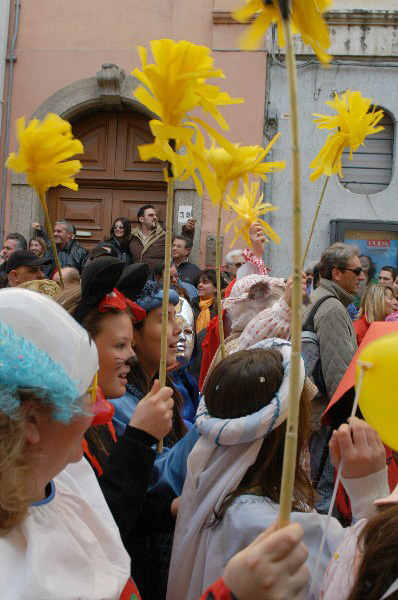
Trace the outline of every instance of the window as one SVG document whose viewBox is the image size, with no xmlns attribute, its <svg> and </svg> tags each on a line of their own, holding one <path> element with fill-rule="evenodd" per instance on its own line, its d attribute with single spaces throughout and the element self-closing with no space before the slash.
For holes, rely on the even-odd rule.
<svg viewBox="0 0 398 600">
<path fill-rule="evenodd" d="M 342 158 L 342 163 L 343 177 L 339 179 L 343 187 L 354 193 L 364 195 L 371 195 L 382 191 L 388 187 L 392 177 L 394 137 L 394 122 L 392 118 L 388 113 L 384 112 L 384 116 L 380 123 L 385 129 L 366 138 L 365 142 L 365 146 L 360 146 L 354 154 L 351 161 L 349 148 L 344 150 Z"/>
</svg>

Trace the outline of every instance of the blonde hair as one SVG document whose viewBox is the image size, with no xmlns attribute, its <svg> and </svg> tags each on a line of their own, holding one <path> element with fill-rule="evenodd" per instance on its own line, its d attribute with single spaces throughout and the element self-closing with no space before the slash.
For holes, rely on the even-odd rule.
<svg viewBox="0 0 398 600">
<path fill-rule="evenodd" d="M 394 294 L 393 289 L 388 286 L 377 284 L 372 284 L 367 287 L 363 295 L 361 300 L 358 318 L 363 317 L 364 315 L 369 324 L 375 321 L 384 321 L 386 316 L 385 311 L 385 299 L 386 291 L 389 290 Z"/>
<path fill-rule="evenodd" d="M 27 513 L 30 501 L 29 494 L 28 469 L 27 462 L 24 420 L 22 416 L 15 418 L 11 418 L 4 413 L 0 412 L 0 534 L 21 522 Z"/>
</svg>

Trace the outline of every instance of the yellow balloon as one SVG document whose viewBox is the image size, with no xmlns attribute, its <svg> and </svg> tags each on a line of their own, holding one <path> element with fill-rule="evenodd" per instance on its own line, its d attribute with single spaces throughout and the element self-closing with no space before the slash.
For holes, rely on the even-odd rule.
<svg viewBox="0 0 398 600">
<path fill-rule="evenodd" d="M 379 338 L 367 345 L 359 356 L 359 360 L 374 365 L 364 372 L 359 400 L 360 409 L 365 419 L 378 433 L 383 442 L 393 450 L 398 451 L 398 382 L 397 378 L 398 372 L 398 333 L 390 333 Z M 356 372 L 356 384 L 357 386 L 361 366 L 357 365 Z"/>
</svg>

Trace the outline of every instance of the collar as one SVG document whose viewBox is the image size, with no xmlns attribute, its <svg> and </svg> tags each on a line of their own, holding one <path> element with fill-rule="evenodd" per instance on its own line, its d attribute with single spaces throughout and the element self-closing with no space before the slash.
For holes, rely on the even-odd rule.
<svg viewBox="0 0 398 600">
<path fill-rule="evenodd" d="M 346 307 L 354 301 L 354 295 L 351 295 L 338 284 L 337 283 L 327 279 L 321 278 L 320 281 L 320 286 L 336 296 L 339 301 Z"/>
<path fill-rule="evenodd" d="M 53 481 L 52 480 L 47 484 L 46 489 L 46 497 L 43 499 L 37 502 L 33 502 L 29 505 L 32 507 L 36 507 L 45 505 L 51 502 L 53 499 L 55 495 L 55 486 Z"/>
</svg>

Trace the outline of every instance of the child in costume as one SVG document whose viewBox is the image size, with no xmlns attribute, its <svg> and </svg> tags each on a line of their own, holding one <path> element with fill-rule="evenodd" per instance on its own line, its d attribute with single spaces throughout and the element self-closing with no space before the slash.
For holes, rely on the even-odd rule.
<svg viewBox="0 0 398 600">
<path fill-rule="evenodd" d="M 250 349 L 232 354 L 219 363 L 209 377 L 197 415 L 196 423 L 201 435 L 188 459 L 188 468 L 176 525 L 168 588 L 168 600 L 194 600 L 208 584 L 220 575 L 231 556 L 257 536 L 262 526 L 271 524 L 278 516 L 288 398 L 291 347 L 285 340 L 269 339 Z M 307 447 L 309 431 L 309 406 L 304 385 L 305 369 L 301 363 L 301 399 L 292 519 L 304 527 L 304 540 L 309 552 L 307 563 L 310 573 L 314 567 L 326 518 L 312 510 L 313 502 L 313 491 L 306 472 Z M 369 431 L 369 456 L 367 477 L 358 477 L 353 468 L 345 478 L 347 456 L 343 455 L 342 478 L 351 498 L 354 518 L 366 517 L 373 508 L 373 501 L 388 492 L 384 447 L 375 432 L 363 422 L 353 420 L 353 443 Z M 325 568 L 344 532 L 338 520 L 332 519 L 321 561 L 321 567 L 314 588 L 314 597 L 318 598 Z"/>
</svg>

